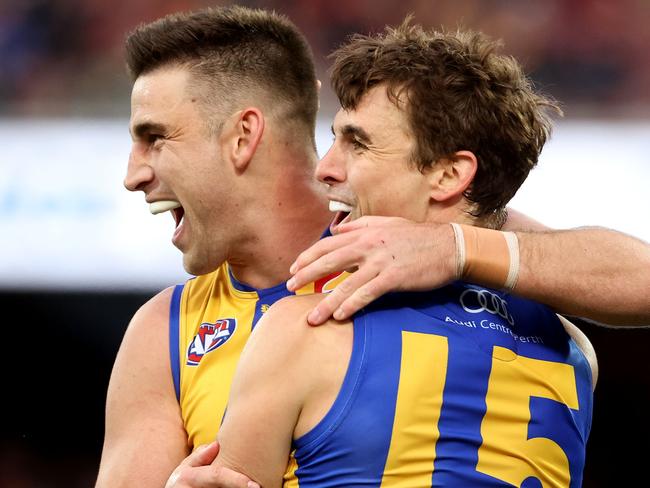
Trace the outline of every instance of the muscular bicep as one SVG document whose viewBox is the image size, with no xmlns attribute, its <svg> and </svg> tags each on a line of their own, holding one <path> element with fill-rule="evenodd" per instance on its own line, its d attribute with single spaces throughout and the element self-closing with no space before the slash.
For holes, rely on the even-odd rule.
<svg viewBox="0 0 650 488">
<path fill-rule="evenodd" d="M 171 290 L 166 290 L 144 305 L 133 318 L 126 333 L 115 362 L 107 394 L 105 437 L 97 487 L 124 487 L 136 485 L 140 487 L 161 487 L 177 464 L 188 454 L 187 440 L 173 386 L 168 349 L 168 315 Z"/>
<path fill-rule="evenodd" d="M 300 411 L 300 405 L 304 396 L 304 381 L 296 367 L 298 363 L 296 347 L 298 340 L 276 332 L 284 327 L 283 321 L 290 318 L 276 313 L 268 312 L 256 327 L 241 357 L 233 383 L 225 417 L 218 436 L 221 447 L 216 463 L 247 475 L 265 488 L 280 487 L 288 462 L 293 433 Z"/>
</svg>

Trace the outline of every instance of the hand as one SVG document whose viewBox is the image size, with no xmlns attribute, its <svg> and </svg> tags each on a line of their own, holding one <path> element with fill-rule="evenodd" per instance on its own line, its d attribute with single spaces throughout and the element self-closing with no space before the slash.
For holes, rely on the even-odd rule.
<svg viewBox="0 0 650 488">
<path fill-rule="evenodd" d="M 308 322 L 313 325 L 320 325 L 331 316 L 338 320 L 346 319 L 364 306 L 390 291 L 419 291 L 439 288 L 456 278 L 456 250 L 454 233 L 450 224 L 419 224 L 397 217 L 374 217 L 364 217 L 332 228 L 333 236 L 320 240 L 300 255 L 290 268 L 293 276 L 286 285 L 292 291 L 336 271 L 355 270 L 352 274 L 327 295 L 308 316 Z"/>
<path fill-rule="evenodd" d="M 185 459 L 181 463 L 172 473 L 167 482 L 164 488 L 260 488 L 259 485 L 251 480 L 246 476 L 221 466 L 215 466 L 211 464 L 216 458 L 219 451 L 219 444 L 215 441 L 213 443 L 199 447 Z"/>
</svg>

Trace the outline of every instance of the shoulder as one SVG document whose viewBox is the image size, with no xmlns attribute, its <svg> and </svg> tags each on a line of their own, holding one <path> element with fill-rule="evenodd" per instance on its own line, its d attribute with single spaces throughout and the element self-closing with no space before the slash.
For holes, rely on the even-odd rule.
<svg viewBox="0 0 650 488">
<path fill-rule="evenodd" d="M 323 294 L 285 297 L 269 308 L 254 330 L 246 346 L 238 367 L 238 384 L 232 387 L 234 392 L 241 395 L 244 389 L 250 396 L 252 391 L 266 391 L 269 397 L 285 397 L 286 409 L 297 407 L 294 435 L 300 436 L 315 426 L 324 416 L 331 407 L 339 392 L 352 354 L 354 334 L 351 320 L 341 321 L 329 320 L 319 326 L 310 326 L 307 321 L 307 315 L 322 298 Z"/>
<path fill-rule="evenodd" d="M 503 231 L 512 231 L 535 232 L 551 231 L 552 229 L 527 215 L 508 207 L 507 219 L 501 229 Z"/>
<path fill-rule="evenodd" d="M 133 374 L 133 368 L 144 368 L 148 371 L 154 370 L 166 372 L 170 370 L 168 356 L 169 336 L 168 329 L 170 304 L 173 292 L 173 286 L 160 292 L 142 305 L 132 318 L 122 341 L 114 367 L 114 374 L 130 371 L 130 375 L 137 378 L 141 376 Z M 128 371 L 120 371 L 124 368 Z"/>
<path fill-rule="evenodd" d="M 308 326 L 306 319 L 311 301 L 302 296 L 289 296 L 281 299 L 272 305 L 263 315 L 256 325 L 246 344 L 243 355 L 258 354 L 264 355 L 268 352 L 273 352 L 273 358 L 266 358 L 266 361 L 277 360 L 283 351 L 288 351 L 302 341 L 302 337 L 306 334 Z"/>
<path fill-rule="evenodd" d="M 317 338 L 324 339 L 329 336 L 335 335 L 343 329 L 347 329 L 346 325 L 352 323 L 348 321 L 339 322 L 331 319 L 319 326 L 310 326 L 307 321 L 307 315 L 323 298 L 323 294 L 313 294 L 285 297 L 272 305 L 262 318 L 256 327 L 251 337 L 257 343 L 256 337 L 264 337 L 265 342 L 270 339 L 274 342 L 281 341 L 284 350 L 301 344 L 302 349 L 309 348 L 314 345 L 312 339 Z"/>
<path fill-rule="evenodd" d="M 312 295 L 305 295 L 284 297 L 273 304 L 264 314 L 256 326 L 251 338 L 261 335 L 276 335 L 295 342 L 305 335 L 313 328 L 308 325 L 306 318 L 309 312 L 318 302 L 322 297 L 321 293 Z"/>
<path fill-rule="evenodd" d="M 308 358 L 304 353 L 309 342 L 309 326 L 306 320 L 310 300 L 305 300 L 300 297 L 288 297 L 278 301 L 267 310 L 259 321 L 248 339 L 240 357 L 230 396 L 230 403 L 239 399 L 244 391 L 246 396 L 255 393 L 264 392 L 291 396 L 291 402 L 296 401 L 303 396 L 304 388 L 308 381 L 303 373 L 305 362 Z M 273 392 L 269 392 L 269 388 L 273 388 Z"/>
<path fill-rule="evenodd" d="M 154 296 L 142 305 L 134 315 L 131 321 L 129 328 L 140 328 L 153 327 L 152 321 L 168 320 L 169 316 L 170 304 L 175 287 L 168 287 Z"/>
<path fill-rule="evenodd" d="M 186 454 L 187 440 L 173 386 L 168 351 L 169 338 L 168 329 L 169 305 L 174 288 L 169 288 L 159 293 L 143 305 L 132 318 L 117 355 L 108 388 L 106 406 L 105 440 L 97 486 L 126 486 L 133 480 L 152 481 L 147 486 L 160 486 L 173 468 Z"/>
<path fill-rule="evenodd" d="M 129 398 L 140 397 L 142 405 L 148 400 L 153 401 L 152 405 L 159 404 L 164 397 L 176 409 L 177 404 L 174 392 L 169 357 L 169 339 L 168 328 L 169 305 L 173 288 L 168 288 L 147 301 L 134 315 L 125 334 L 114 364 L 108 390 L 107 412 L 125 414 L 135 408 Z M 126 423 L 129 419 L 123 419 Z"/>
<path fill-rule="evenodd" d="M 303 295 L 290 295 L 279 300 L 270 307 L 267 313 L 272 315 L 283 314 L 300 315 L 308 313 L 323 297 L 323 294 L 305 294 Z"/>
<path fill-rule="evenodd" d="M 322 294 L 309 295 L 286 297 L 272 305 L 257 324 L 246 345 L 240 364 L 253 365 L 254 369 L 267 371 L 280 370 L 286 375 L 296 378 L 296 382 L 306 385 L 326 369 L 316 366 L 338 361 L 348 356 L 352 348 L 353 336 L 352 322 L 329 320 L 317 327 L 308 324 L 307 315 L 322 298 Z"/>
</svg>

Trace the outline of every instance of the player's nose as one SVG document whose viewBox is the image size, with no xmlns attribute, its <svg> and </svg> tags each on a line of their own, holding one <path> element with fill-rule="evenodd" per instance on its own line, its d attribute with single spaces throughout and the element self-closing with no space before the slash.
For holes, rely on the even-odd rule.
<svg viewBox="0 0 650 488">
<path fill-rule="evenodd" d="M 144 191 L 144 187 L 154 179 L 154 173 L 152 168 L 141 154 L 134 148 L 131 151 L 129 157 L 126 176 L 124 180 L 124 187 L 130 191 Z"/>
<path fill-rule="evenodd" d="M 318 163 L 315 174 L 318 180 L 324 183 L 331 184 L 337 182 L 341 182 L 345 180 L 345 165 L 340 150 L 333 144 L 323 158 Z"/>
</svg>

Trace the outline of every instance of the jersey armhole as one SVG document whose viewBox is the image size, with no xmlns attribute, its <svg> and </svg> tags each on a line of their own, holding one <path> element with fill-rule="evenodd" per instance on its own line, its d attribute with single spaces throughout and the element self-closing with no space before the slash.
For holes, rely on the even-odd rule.
<svg viewBox="0 0 650 488">
<path fill-rule="evenodd" d="M 172 376 L 176 398 L 180 403 L 180 355 L 179 351 L 180 329 L 180 308 L 182 293 L 185 285 L 175 285 L 170 303 L 169 336 L 169 351 Z"/>
<path fill-rule="evenodd" d="M 368 335 L 370 331 L 365 320 L 365 315 L 354 318 L 353 329 L 353 345 L 350 359 L 344 379 L 338 394 L 332 406 L 320 422 L 309 431 L 299 438 L 293 441 L 292 447 L 295 451 L 296 458 L 302 455 L 302 451 L 313 449 L 327 438 L 341 423 L 350 409 L 355 397 L 365 368 L 365 359 L 368 353 L 369 341 Z"/>
</svg>

